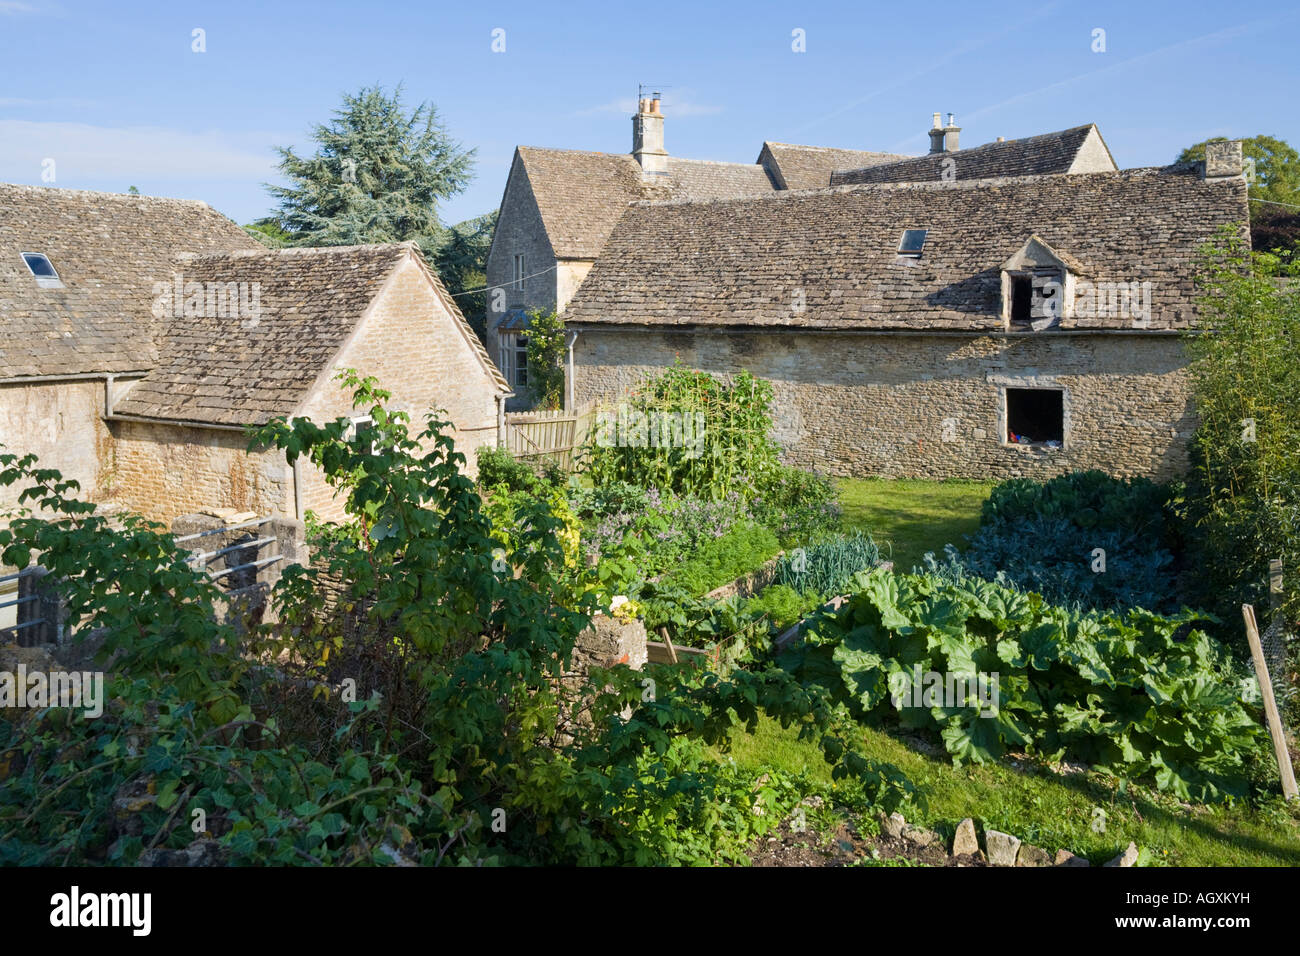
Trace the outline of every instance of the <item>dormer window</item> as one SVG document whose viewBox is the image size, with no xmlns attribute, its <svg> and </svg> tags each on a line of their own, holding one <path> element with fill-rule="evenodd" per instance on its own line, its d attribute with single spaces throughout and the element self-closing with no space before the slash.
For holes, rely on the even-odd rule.
<svg viewBox="0 0 1300 956">
<path fill-rule="evenodd" d="M 41 253 L 22 252 L 21 254 L 24 262 L 40 288 L 62 288 L 63 284 L 49 258 Z"/>
<path fill-rule="evenodd" d="M 928 230 L 924 229 L 907 229 L 903 234 L 898 250 L 898 255 L 913 258 L 920 258 L 923 250 Z"/>
<path fill-rule="evenodd" d="M 1088 274 L 1084 265 L 1068 254 L 1054 249 L 1036 235 L 1032 235 L 1001 267 L 1001 315 L 1005 329 L 1036 332 L 1061 327 L 1063 320 L 1072 320 L 1076 277 Z"/>
</svg>

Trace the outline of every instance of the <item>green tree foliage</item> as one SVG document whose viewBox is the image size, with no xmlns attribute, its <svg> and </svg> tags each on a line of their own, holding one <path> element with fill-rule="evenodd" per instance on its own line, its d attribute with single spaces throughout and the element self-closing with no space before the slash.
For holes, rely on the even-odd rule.
<svg viewBox="0 0 1300 956">
<path fill-rule="evenodd" d="M 277 219 L 273 217 L 265 217 L 243 227 L 244 231 L 253 238 L 267 247 L 273 249 L 283 248 L 293 243 L 293 236 L 282 227 Z"/>
<path fill-rule="evenodd" d="M 1300 188 L 1300 153 L 1283 140 L 1268 135 L 1257 135 L 1242 140 L 1243 156 L 1254 160 L 1254 181 L 1249 188 L 1250 204 L 1251 224 L 1255 249 L 1262 251 L 1292 248 L 1300 239 Z M 1205 142 L 1225 141 L 1227 137 L 1215 137 L 1182 150 L 1176 162 L 1205 161 Z"/>
<path fill-rule="evenodd" d="M 1276 280 L 1285 262 L 1274 255 L 1254 254 L 1234 229 L 1226 228 L 1204 248 L 1205 260 L 1199 280 L 1199 328 L 1187 339 L 1199 423 L 1192 444 L 1192 472 L 1187 489 L 1187 509 L 1197 534 L 1202 589 L 1225 620 L 1239 622 L 1239 605 L 1244 602 L 1266 605 L 1266 578 L 1270 558 L 1283 558 L 1288 620 L 1300 621 L 1300 407 L 1300 289 Z"/>
<path fill-rule="evenodd" d="M 528 387 L 536 407 L 543 409 L 557 409 L 563 407 L 566 374 L 565 363 L 567 352 L 567 346 L 564 322 L 553 310 L 534 310 L 529 313 L 527 352 Z"/>
<path fill-rule="evenodd" d="M 278 148 L 281 173 L 292 182 L 288 186 L 267 186 L 280 205 L 277 217 L 281 226 L 292 235 L 294 244 L 313 246 L 417 241 L 432 260 L 445 231 L 438 217 L 438 204 L 462 191 L 472 179 L 474 149 L 464 150 L 439 122 L 436 107 L 426 102 L 409 111 L 402 103 L 400 87 L 390 95 L 378 86 L 346 95 L 330 123 L 316 126 L 312 134 L 318 150 L 310 157 L 301 157 L 291 148 Z"/>
<path fill-rule="evenodd" d="M 486 341 L 485 321 L 486 303 L 486 261 L 499 213 L 495 210 L 489 214 L 461 222 L 444 230 L 432 245 L 432 263 L 456 303 L 482 341 Z"/>
</svg>

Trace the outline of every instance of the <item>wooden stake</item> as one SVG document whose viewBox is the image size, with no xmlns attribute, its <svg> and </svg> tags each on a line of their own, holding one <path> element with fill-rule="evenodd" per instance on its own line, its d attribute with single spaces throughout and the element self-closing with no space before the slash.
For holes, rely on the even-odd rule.
<svg viewBox="0 0 1300 956">
<path fill-rule="evenodd" d="M 1269 728 L 1280 772 L 1283 792 L 1286 799 L 1294 799 L 1300 796 L 1289 755 L 1281 721 L 1274 697 L 1273 690 L 1263 652 L 1253 607 L 1249 604 L 1242 604 L 1242 612 L 1255 670 L 1260 687 Z"/>
<path fill-rule="evenodd" d="M 661 627 L 661 633 L 671 661 L 674 665 L 678 663 L 678 659 L 672 642 L 670 638 L 666 627 Z"/>
</svg>

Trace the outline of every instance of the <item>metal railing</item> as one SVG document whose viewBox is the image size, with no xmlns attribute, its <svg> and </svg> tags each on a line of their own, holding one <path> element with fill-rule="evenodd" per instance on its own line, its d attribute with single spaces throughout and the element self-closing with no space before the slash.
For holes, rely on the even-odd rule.
<svg viewBox="0 0 1300 956">
<path fill-rule="evenodd" d="M 46 623 L 45 616 L 24 619 L 20 612 L 15 612 L 15 621 L 13 625 L 0 626 L 0 636 L 10 632 L 16 636 L 20 631 Z M 25 604 L 40 601 L 40 594 L 29 594 L 0 602 L 0 609 L 11 607 L 21 608 Z M 0 576 L 0 585 L 13 581 L 20 581 L 23 577 L 36 575 L 40 569 L 33 567 L 29 567 L 13 573 Z"/>
<path fill-rule="evenodd" d="M 261 568 L 285 559 L 281 553 L 244 562 L 240 564 L 214 570 L 207 567 L 210 561 L 235 552 L 253 549 L 254 554 L 265 546 L 278 540 L 272 535 L 245 541 L 239 541 L 210 551 L 193 553 L 186 558 L 187 562 L 207 570 L 213 580 L 240 572 Z M 220 534 L 225 534 L 260 527 L 273 521 L 272 517 L 266 516 L 234 525 L 220 527 L 176 537 L 174 541 L 178 544 Z M 259 582 L 251 585 L 231 590 L 227 593 L 232 595 L 259 588 Z"/>
</svg>

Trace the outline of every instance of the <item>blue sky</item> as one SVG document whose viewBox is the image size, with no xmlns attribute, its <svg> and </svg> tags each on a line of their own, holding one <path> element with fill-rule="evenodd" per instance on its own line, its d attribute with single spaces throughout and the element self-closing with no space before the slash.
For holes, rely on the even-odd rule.
<svg viewBox="0 0 1300 956">
<path fill-rule="evenodd" d="M 918 0 L 890 3 L 582 3 L 548 4 L 353 2 L 94 3 L 0 0 L 0 181 L 40 184 L 44 160 L 54 159 L 55 186 L 200 198 L 242 223 L 272 209 L 262 183 L 276 180 L 274 145 L 310 150 L 309 129 L 330 116 L 344 90 L 403 83 L 408 102 L 433 101 L 454 137 L 477 150 L 476 182 L 440 210 L 447 223 L 489 211 L 498 205 L 513 149 L 518 144 L 626 152 L 638 82 L 663 90 L 667 149 L 677 156 L 753 163 L 764 140 L 913 153 L 925 152 L 931 113 L 955 112 L 964 147 L 1096 122 L 1121 167 L 1166 164 L 1186 145 L 1213 136 L 1274 135 L 1300 146 L 1295 95 L 1300 74 L 1294 49 L 1300 10 L 1263 4 L 1134 2 L 952 3 Z M 206 53 L 192 52 L 193 29 L 205 30 Z M 492 52 L 492 30 L 505 30 L 505 52 Z M 804 31 L 806 52 L 791 50 L 795 29 Z M 1092 50 L 1096 29 L 1105 30 L 1105 52 Z"/>
</svg>

